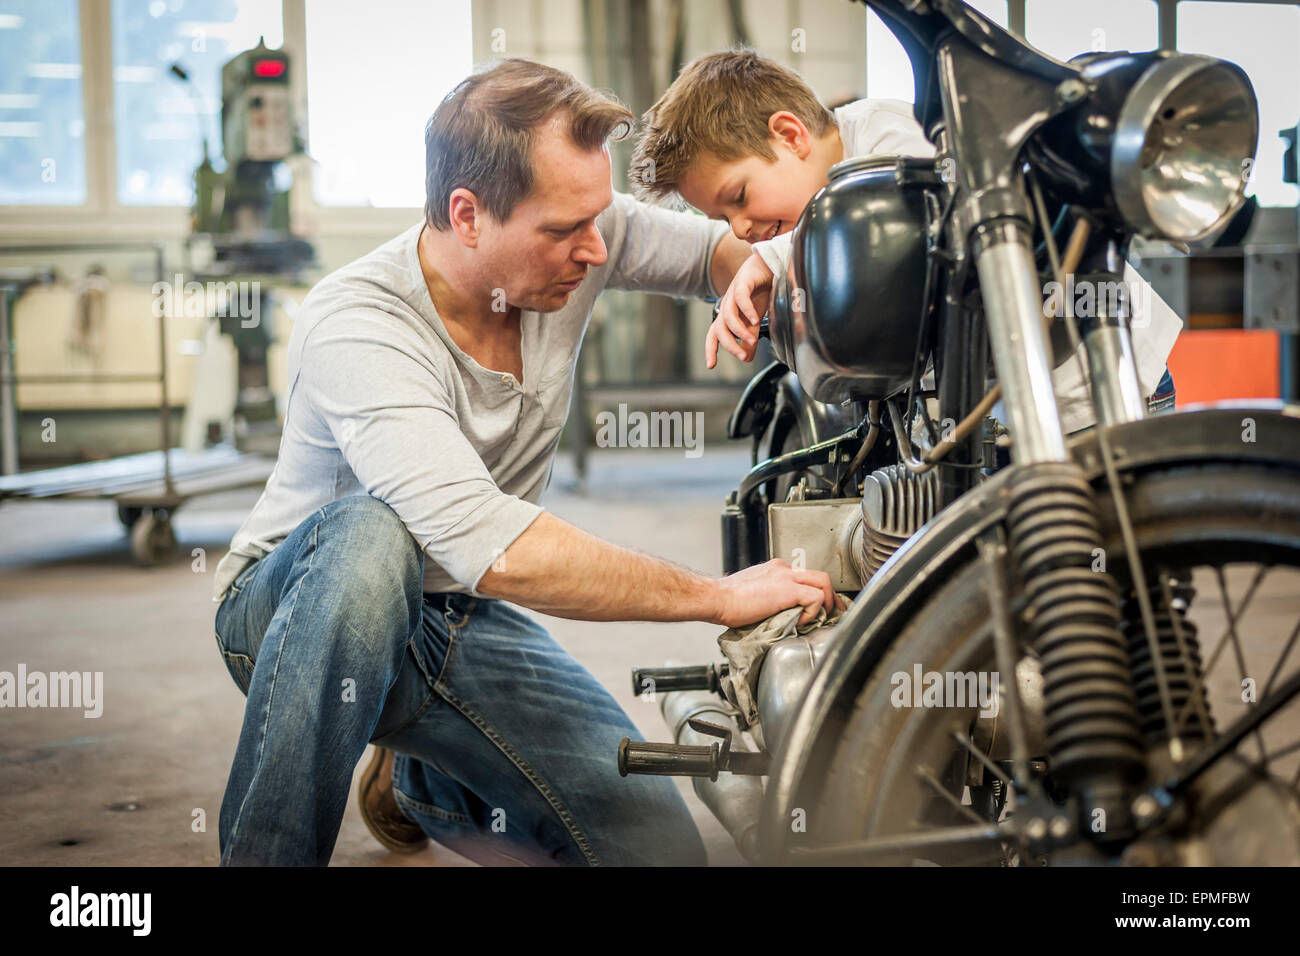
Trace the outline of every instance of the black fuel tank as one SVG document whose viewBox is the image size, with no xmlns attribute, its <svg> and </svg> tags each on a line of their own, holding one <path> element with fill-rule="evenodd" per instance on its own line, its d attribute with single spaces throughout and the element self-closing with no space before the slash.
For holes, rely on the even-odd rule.
<svg viewBox="0 0 1300 956">
<path fill-rule="evenodd" d="M 830 182 L 812 198 L 795 228 L 789 273 L 776 279 L 771 311 L 770 332 L 777 357 L 797 374 L 804 390 L 819 402 L 885 398 L 907 387 L 924 299 L 926 227 L 940 207 L 945 192 L 932 159 L 875 156 L 850 160 L 831 167 Z"/>
</svg>

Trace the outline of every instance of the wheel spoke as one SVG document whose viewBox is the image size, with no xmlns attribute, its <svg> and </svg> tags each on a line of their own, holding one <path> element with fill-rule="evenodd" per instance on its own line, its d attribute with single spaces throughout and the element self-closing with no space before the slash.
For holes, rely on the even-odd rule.
<svg viewBox="0 0 1300 956">
<path fill-rule="evenodd" d="M 1139 838 L 1157 834 L 1175 848 L 1209 830 L 1222 806 L 1238 805 L 1255 832 L 1295 826 L 1295 809 L 1300 803 L 1300 584 L 1300 475 L 1285 476 L 1296 492 L 1265 514 L 1255 493 L 1273 492 L 1281 478 L 1228 464 L 1201 475 L 1174 469 L 1134 475 L 1135 495 L 1113 477 L 1130 477 L 1103 457 L 1088 463 L 1094 486 L 1102 498 L 1103 536 L 1113 550 L 1125 590 L 1124 629 L 1130 666 L 1147 743 L 1161 751 L 1148 753 L 1146 785 L 1123 796 L 1154 799 L 1157 813 L 1137 810 Z M 1008 570 L 1002 524 L 994 522 L 975 536 L 973 555 L 918 607 L 899 608 L 897 622 L 879 626 L 895 640 L 872 667 L 871 682 L 856 691 L 851 719 L 826 759 L 836 773 L 825 775 L 820 805 L 828 816 L 822 837 L 798 850 L 799 862 L 902 864 L 926 861 L 944 865 L 989 864 L 1022 862 L 1075 863 L 1079 858 L 1050 843 L 1019 833 L 1031 815 L 1050 818 L 1062 799 L 1077 799 L 1076 784 L 1057 773 L 1047 741 L 1059 726 L 1045 722 L 1043 685 L 1026 632 L 1024 581 Z M 880 690 L 889 674 L 922 659 L 957 673 L 1001 672 L 1003 709 L 991 738 L 989 720 L 954 721 L 954 711 L 916 709 L 900 716 Z M 1281 859 L 1281 846 L 1231 840 L 1227 828 L 1208 850 L 1221 865 L 1243 865 L 1259 858 Z M 1095 842 L 1098 857 L 1117 863 L 1127 837 Z M 1112 514 L 1107 499 L 1119 488 L 1123 493 Z M 1071 837 L 1081 845 L 1093 844 L 1085 832 Z M 1272 802 L 1252 788 L 1267 783 Z M 1199 532 L 1207 517 L 1214 534 Z"/>
<path fill-rule="evenodd" d="M 1283 665 L 1300 636 L 1300 619 L 1296 625 L 1277 660 L 1264 688 L 1264 697 L 1269 693 L 1281 671 Z"/>
<path fill-rule="evenodd" d="M 846 865 L 854 861 L 868 863 L 905 853 L 1005 841 L 1009 836 L 998 826 L 983 821 L 977 826 L 964 826 L 948 827 L 814 848 L 794 848 L 789 852 L 792 862 L 826 865 Z"/>
<path fill-rule="evenodd" d="M 1162 788 L 1170 795 L 1176 795 L 1182 792 L 1211 766 L 1225 755 L 1231 752 L 1248 736 L 1258 731 L 1262 723 L 1300 694 L 1300 672 L 1285 681 L 1277 691 L 1265 698 L 1215 738 L 1212 745 L 1197 751 L 1189 765 L 1179 769 Z"/>
<path fill-rule="evenodd" d="M 1243 609 L 1239 609 L 1237 614 L 1233 615 L 1222 566 L 1216 566 L 1214 570 L 1228 619 L 1227 636 L 1230 638 L 1237 664 L 1239 675 L 1239 687 L 1246 679 L 1246 664 L 1236 626 Z M 1269 771 L 1267 751 L 1263 739 L 1262 733 L 1257 726 L 1254 734 L 1265 772 Z M 1269 569 L 1269 565 L 1261 565 L 1249 592 L 1251 597 Z M 1253 701 L 1248 704 L 1253 709 L 1257 704 Z M 1243 608 L 1247 602 L 1243 599 Z"/>
<path fill-rule="evenodd" d="M 1237 609 L 1234 615 L 1225 595 L 1225 614 L 1230 621 L 1241 616 L 1252 599 L 1265 571 L 1267 571 L 1267 566 L 1261 566 L 1260 570 L 1256 575 Z M 1207 660 L 1205 668 L 1206 676 L 1210 673 L 1222 651 L 1227 645 L 1229 636 L 1226 630 L 1220 637 L 1218 642 Z M 1221 575 L 1221 569 L 1216 569 Z"/>
<path fill-rule="evenodd" d="M 1300 741 L 1296 741 L 1292 743 L 1268 754 L 1268 760 L 1276 760 L 1300 749 Z"/>
<path fill-rule="evenodd" d="M 1226 595 L 1223 596 L 1225 612 L 1225 616 L 1232 621 L 1240 618 L 1253 598 L 1254 594 L 1268 569 L 1267 565 L 1261 566 L 1236 611 L 1235 616 L 1232 612 L 1231 605 Z M 1220 638 L 1215 647 L 1207 659 L 1203 671 L 1203 679 L 1208 679 L 1223 649 L 1227 646 L 1230 637 L 1226 631 Z M 1186 719 L 1189 709 L 1193 705 L 1193 701 L 1188 701 L 1184 706 L 1179 723 Z M 1221 576 L 1221 569 L 1216 569 Z"/>
<path fill-rule="evenodd" d="M 1013 788 L 1013 783 L 1010 777 L 993 763 L 984 752 L 983 752 L 959 730 L 953 730 L 953 738 L 960 744 L 983 765 L 986 769 L 997 777 L 1007 788 Z"/>
<path fill-rule="evenodd" d="M 918 777 L 924 782 L 939 796 L 947 802 L 954 808 L 978 825 L 987 825 L 988 821 L 979 816 L 974 810 L 962 803 L 952 794 L 934 777 L 930 771 L 924 768 L 917 768 L 916 772 Z"/>
<path fill-rule="evenodd" d="M 1005 544 L 996 539 L 992 541 L 980 541 L 980 553 L 985 575 L 985 588 L 992 617 L 994 646 L 998 671 L 1009 675 L 1006 684 L 1006 706 L 1012 753 L 1012 766 L 1017 792 L 1026 792 L 1030 781 L 1029 756 L 1024 712 L 1021 707 L 1018 682 L 1016 676 L 1017 646 L 1012 624 L 1005 575 Z"/>
</svg>

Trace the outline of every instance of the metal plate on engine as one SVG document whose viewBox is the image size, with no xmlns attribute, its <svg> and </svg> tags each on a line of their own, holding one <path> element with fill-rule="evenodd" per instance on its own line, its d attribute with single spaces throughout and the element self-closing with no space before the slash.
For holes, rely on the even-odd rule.
<svg viewBox="0 0 1300 956">
<path fill-rule="evenodd" d="M 774 558 L 781 558 L 795 566 L 825 571 L 831 578 L 832 587 L 837 591 L 856 592 L 863 587 L 861 575 L 853 556 L 860 549 L 855 539 L 861 532 L 861 499 L 856 497 L 813 501 L 791 502 L 771 505 L 768 510 L 769 554 Z"/>
</svg>

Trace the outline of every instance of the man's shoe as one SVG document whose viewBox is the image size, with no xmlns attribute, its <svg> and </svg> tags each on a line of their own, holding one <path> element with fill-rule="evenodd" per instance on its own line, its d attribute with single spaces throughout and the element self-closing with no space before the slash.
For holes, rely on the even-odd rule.
<svg viewBox="0 0 1300 956">
<path fill-rule="evenodd" d="M 430 840 L 422 829 L 405 816 L 395 799 L 392 784 L 394 754 L 390 749 L 375 747 L 372 759 L 360 778 L 358 789 L 358 800 L 361 816 L 372 835 L 391 852 L 410 853 L 421 851 Z"/>
</svg>

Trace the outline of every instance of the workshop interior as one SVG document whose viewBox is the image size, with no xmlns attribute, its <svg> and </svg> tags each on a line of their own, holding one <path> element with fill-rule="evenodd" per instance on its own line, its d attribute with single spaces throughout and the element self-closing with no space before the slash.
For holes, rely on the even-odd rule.
<svg viewBox="0 0 1300 956">
<path fill-rule="evenodd" d="M 215 867 L 222 863 L 228 779 L 261 675 L 214 636 L 214 576 L 247 518 L 276 487 L 330 477 L 285 474 L 296 373 L 295 326 L 313 286 L 425 220 L 427 124 L 467 77 L 514 57 L 549 66 L 615 98 L 636 118 L 629 135 L 607 143 L 612 189 L 648 205 L 633 165 L 645 119 L 692 60 L 723 51 L 751 51 L 797 75 L 832 117 L 881 101 L 934 145 L 932 155 L 848 149 L 805 203 L 753 325 L 729 297 L 610 288 L 594 299 L 569 374 L 570 397 L 539 507 L 590 534 L 719 580 L 768 564 L 823 573 L 839 599 L 810 624 L 793 608 L 758 621 L 583 619 L 524 608 L 625 714 L 632 727 L 593 756 L 618 787 L 665 786 L 685 804 L 710 866 L 1297 866 L 1300 854 L 1300 2 L 1272 0 L 277 0 L 0 0 L 0 866 Z M 376 744 L 355 764 L 330 866 L 491 867 L 499 858 L 401 820 L 387 831 L 366 794 L 405 778 Z M 754 336 L 750 362 L 705 345 L 729 308 Z M 694 223 L 721 219 L 675 195 L 655 204 Z M 474 839 L 491 846 L 507 825 L 488 814 Z"/>
</svg>

